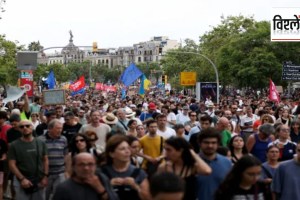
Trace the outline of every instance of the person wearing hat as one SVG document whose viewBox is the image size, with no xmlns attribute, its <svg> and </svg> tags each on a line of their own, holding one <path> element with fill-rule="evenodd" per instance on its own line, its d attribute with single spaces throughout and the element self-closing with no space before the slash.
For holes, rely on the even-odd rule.
<svg viewBox="0 0 300 200">
<path fill-rule="evenodd" d="M 139 119 L 144 123 L 142 124 L 146 124 L 149 119 L 153 119 L 153 114 L 157 113 L 157 108 L 155 104 L 156 103 L 150 102 L 148 105 L 148 111 L 142 112 Z"/>
<path fill-rule="evenodd" d="M 121 132 L 121 129 L 116 125 L 118 121 L 118 118 L 112 113 L 106 113 L 106 115 L 102 117 L 102 120 L 103 122 L 111 127 L 111 132 L 109 133 L 113 134 Z"/>
<path fill-rule="evenodd" d="M 209 116 L 213 118 L 215 116 L 214 111 L 214 104 L 213 103 L 209 103 L 207 106 L 208 109 L 205 111 Z"/>
<path fill-rule="evenodd" d="M 189 107 L 185 105 L 184 104 L 182 112 L 176 115 L 176 123 L 179 124 L 184 124 L 190 120 L 188 113 L 189 111 Z"/>
<path fill-rule="evenodd" d="M 137 112 L 135 112 L 130 108 L 126 107 L 125 110 L 125 112 L 126 118 L 130 120 L 131 119 L 137 120 L 136 121 L 138 125 L 142 125 L 142 123 L 140 119 L 136 117 L 135 118 L 136 113 Z"/>
</svg>

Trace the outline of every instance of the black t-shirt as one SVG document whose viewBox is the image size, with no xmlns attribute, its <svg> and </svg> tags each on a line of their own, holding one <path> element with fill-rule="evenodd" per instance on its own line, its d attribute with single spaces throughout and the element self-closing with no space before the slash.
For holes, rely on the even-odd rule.
<svg viewBox="0 0 300 200">
<path fill-rule="evenodd" d="M 7 139 L 8 143 L 10 143 L 16 140 L 22 136 L 22 133 L 18 130 L 14 129 L 16 128 L 12 128 L 8 130 L 7 133 Z"/>
<path fill-rule="evenodd" d="M 254 185 L 248 190 L 243 189 L 239 187 L 236 191 L 235 189 L 234 197 L 233 195 L 232 200 L 264 200 L 266 199 L 264 195 L 264 191 L 265 187 L 263 183 L 256 183 L 258 184 Z"/>
<path fill-rule="evenodd" d="M 0 139 L 0 158 L 2 158 L 3 154 L 7 153 L 8 149 L 6 142 L 4 140 Z M 4 171 L 4 162 L 2 159 L 0 162 L 0 171 Z"/>
<path fill-rule="evenodd" d="M 78 123 L 77 124 L 72 126 L 68 125 L 65 123 L 64 122 L 63 127 L 62 135 L 66 137 L 68 141 L 69 144 L 74 135 L 78 133 L 78 132 L 82 126 L 82 124 Z"/>
<path fill-rule="evenodd" d="M 48 126 L 46 123 L 41 123 L 43 124 L 39 124 L 36 128 L 36 135 L 39 136 L 40 136 L 47 132 Z"/>
</svg>

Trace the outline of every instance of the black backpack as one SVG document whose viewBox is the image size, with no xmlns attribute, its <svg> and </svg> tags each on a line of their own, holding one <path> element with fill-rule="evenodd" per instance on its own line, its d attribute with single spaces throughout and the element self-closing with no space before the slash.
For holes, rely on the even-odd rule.
<svg viewBox="0 0 300 200">
<path fill-rule="evenodd" d="M 132 188 L 131 186 L 127 185 L 122 185 L 120 186 L 112 186 L 114 191 L 118 194 L 120 200 L 129 200 L 127 199 L 134 200 L 140 200 L 140 198 L 138 194 L 138 191 Z M 131 177 L 135 180 L 140 173 L 141 169 L 136 167 L 130 176 Z M 102 172 L 110 179 L 115 178 L 106 167 L 104 167 L 103 169 L 102 167 Z"/>
</svg>

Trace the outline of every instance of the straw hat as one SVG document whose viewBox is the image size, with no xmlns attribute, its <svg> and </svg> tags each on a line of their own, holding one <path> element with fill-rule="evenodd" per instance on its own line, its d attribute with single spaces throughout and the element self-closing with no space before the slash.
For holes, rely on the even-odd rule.
<svg viewBox="0 0 300 200">
<path fill-rule="evenodd" d="M 103 117 L 102 118 L 103 121 L 107 124 L 112 124 L 112 125 L 117 123 L 118 122 L 118 118 L 113 114 L 111 113 L 107 113 L 107 115 Z"/>
<path fill-rule="evenodd" d="M 136 112 L 133 112 L 131 108 L 126 107 L 125 109 L 125 113 L 127 118 L 131 118 L 131 117 L 135 116 Z"/>
</svg>

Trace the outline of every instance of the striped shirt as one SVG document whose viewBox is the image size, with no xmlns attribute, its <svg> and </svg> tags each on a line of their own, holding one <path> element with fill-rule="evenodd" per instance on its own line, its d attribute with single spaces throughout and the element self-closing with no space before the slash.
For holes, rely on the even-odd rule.
<svg viewBox="0 0 300 200">
<path fill-rule="evenodd" d="M 51 138 L 47 132 L 46 134 L 38 137 L 41 140 L 45 142 L 48 150 L 49 170 L 49 175 L 55 175 L 66 172 L 65 171 L 65 156 L 67 155 L 68 151 L 68 143 L 66 138 L 67 137 L 61 136 L 58 138 Z"/>
</svg>

